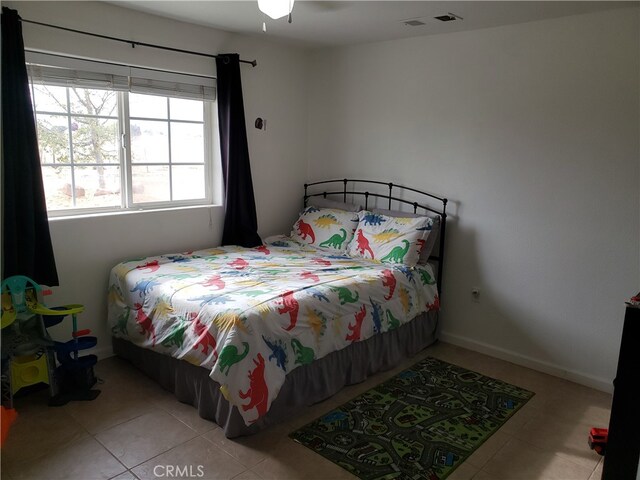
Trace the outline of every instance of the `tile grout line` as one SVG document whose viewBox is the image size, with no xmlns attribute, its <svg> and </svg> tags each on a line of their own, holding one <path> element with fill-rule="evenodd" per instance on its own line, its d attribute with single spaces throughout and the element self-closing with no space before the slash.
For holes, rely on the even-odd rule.
<svg viewBox="0 0 640 480">
<path fill-rule="evenodd" d="M 132 470 L 148 462 L 181 446 L 189 442 L 198 438 L 203 435 L 197 435 L 185 441 L 171 447 L 170 448 L 150 457 L 135 465 L 131 467 L 127 467 L 125 466 L 128 470 Z"/>
<path fill-rule="evenodd" d="M 556 450 L 551 450 L 541 447 L 530 442 L 526 440 L 515 437 L 512 438 L 516 440 L 525 443 L 534 448 L 540 450 L 544 452 L 553 454 L 553 456 L 566 461 L 577 467 L 585 469 L 591 468 L 579 463 L 574 461 L 570 458 L 565 456 L 559 455 Z M 596 465 L 597 466 L 599 462 L 597 462 Z"/>
<path fill-rule="evenodd" d="M 478 471 L 482 470 L 503 448 L 514 438 L 511 434 L 505 433 L 503 432 L 504 435 L 508 437 L 504 443 L 491 455 L 483 462 L 481 466 L 478 467 Z M 467 459 L 468 460 L 482 445 L 472 453 Z M 499 432 L 499 430 L 493 433 L 492 436 Z M 475 472 L 474 476 L 478 473 L 479 472 Z M 474 465 L 470 463 L 470 465 Z"/>
<path fill-rule="evenodd" d="M 220 444 L 215 441 L 205 437 L 203 437 L 212 431 L 210 431 L 201 435 L 204 440 L 210 443 L 221 451 L 229 456 L 235 461 L 244 467 L 248 470 L 254 468 L 268 458 L 266 457 L 261 459 L 254 465 L 247 467 L 239 458 L 235 456 L 226 449 Z M 243 437 L 238 437 L 241 438 Z"/>
<path fill-rule="evenodd" d="M 94 436 L 100 435 L 114 428 L 139 418 L 150 413 L 150 411 L 148 410 L 143 413 L 138 414 L 126 420 L 120 421 L 109 426 L 95 433 L 88 432 Z M 165 410 L 160 407 L 156 407 L 154 402 L 154 407 L 152 408 L 157 408 L 163 411 Z M 165 412 L 168 413 L 170 412 Z"/>
<path fill-rule="evenodd" d="M 82 435 L 81 437 L 68 442 L 63 444 L 57 445 L 51 449 L 38 454 L 34 457 L 26 460 L 21 461 L 31 463 L 36 461 L 41 460 L 56 453 L 60 450 L 82 439 Z M 66 415 L 77 424 L 80 428 L 82 434 L 83 432 L 92 438 L 92 435 L 85 427 L 66 411 L 62 410 L 62 413 Z M 8 462 L 8 467 L 12 468 L 14 462 L 5 460 L 5 466 Z M 51 408 L 47 404 L 46 407 Z"/>
<path fill-rule="evenodd" d="M 200 433 L 194 428 L 188 424 L 183 420 L 175 415 L 170 411 L 160 406 L 160 408 L 177 420 L 179 421 L 189 428 L 193 430 L 200 435 L 203 435 L 217 428 L 222 428 L 218 424 L 213 421 L 200 417 L 202 420 L 207 421 L 212 423 L 213 427 L 205 432 Z M 197 413 L 198 411 L 195 406 L 188 405 Z M 187 405 L 189 404 L 184 404 Z"/>
<path fill-rule="evenodd" d="M 100 430 L 95 433 L 88 432 L 92 435 L 98 435 L 103 433 L 113 428 L 121 425 L 130 421 L 138 418 L 146 414 L 146 412 L 139 415 L 137 415 L 126 420 L 120 421 Z"/>
<path fill-rule="evenodd" d="M 115 476 L 121 475 L 130 469 L 121 461 L 115 455 L 115 454 L 94 435 L 94 436 L 91 437 L 101 446 L 114 458 L 124 467 L 125 471 Z"/>
</svg>

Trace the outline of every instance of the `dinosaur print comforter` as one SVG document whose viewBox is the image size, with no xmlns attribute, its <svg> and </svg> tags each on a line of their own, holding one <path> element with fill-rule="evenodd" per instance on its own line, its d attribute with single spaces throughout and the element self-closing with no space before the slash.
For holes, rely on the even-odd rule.
<svg viewBox="0 0 640 480">
<path fill-rule="evenodd" d="M 396 328 L 422 312 L 440 308 L 432 269 L 428 266 L 407 267 L 376 263 L 370 260 L 335 254 L 297 243 L 286 237 L 272 237 L 265 246 L 256 248 L 226 247 L 126 261 L 113 268 L 110 276 L 108 318 L 112 333 L 139 346 L 181 359 L 210 370 L 210 377 L 221 385 L 221 390 L 227 400 L 238 408 L 247 426 L 265 414 L 284 383 L 287 372 L 376 334 Z"/>
</svg>

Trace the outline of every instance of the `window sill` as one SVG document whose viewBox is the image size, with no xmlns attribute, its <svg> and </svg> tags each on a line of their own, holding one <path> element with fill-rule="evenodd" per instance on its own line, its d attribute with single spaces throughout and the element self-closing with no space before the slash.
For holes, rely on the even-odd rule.
<svg viewBox="0 0 640 480">
<path fill-rule="evenodd" d="M 131 209 L 118 211 L 96 212 L 83 214 L 63 215 L 49 216 L 49 222 L 66 221 L 80 219 L 107 217 L 130 215 L 135 215 L 148 213 L 171 212 L 192 210 L 221 208 L 224 206 L 217 204 L 209 204 L 207 205 L 195 205 L 176 207 L 167 207 L 144 209 Z"/>
</svg>

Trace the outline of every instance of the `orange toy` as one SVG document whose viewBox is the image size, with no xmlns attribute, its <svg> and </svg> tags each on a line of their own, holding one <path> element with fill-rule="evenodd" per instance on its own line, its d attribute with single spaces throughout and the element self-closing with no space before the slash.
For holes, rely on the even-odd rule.
<svg viewBox="0 0 640 480">
<path fill-rule="evenodd" d="M 0 406 L 1 412 L 1 420 L 0 418 L 1 431 L 0 446 L 4 445 L 4 443 L 8 435 L 11 424 L 14 422 L 17 416 L 17 413 L 15 409 L 8 409 L 3 406 Z"/>
</svg>

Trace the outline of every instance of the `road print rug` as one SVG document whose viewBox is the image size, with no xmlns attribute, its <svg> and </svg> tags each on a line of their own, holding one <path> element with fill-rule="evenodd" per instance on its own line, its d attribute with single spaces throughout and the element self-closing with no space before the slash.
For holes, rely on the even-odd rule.
<svg viewBox="0 0 640 480">
<path fill-rule="evenodd" d="M 507 383 L 428 356 L 412 367 L 364 393 L 290 434 L 291 438 L 321 455 L 362 479 L 442 480 L 452 472 L 532 397 L 534 393 Z"/>
</svg>

